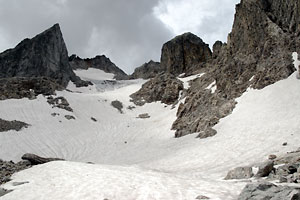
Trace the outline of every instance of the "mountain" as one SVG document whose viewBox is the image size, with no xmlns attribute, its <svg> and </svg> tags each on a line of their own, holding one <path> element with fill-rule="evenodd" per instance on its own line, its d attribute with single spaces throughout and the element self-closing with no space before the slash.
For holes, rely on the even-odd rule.
<svg viewBox="0 0 300 200">
<path fill-rule="evenodd" d="M 114 74 L 90 67 L 85 70 L 75 70 L 77 76 L 94 84 L 86 87 L 76 87 L 73 83 L 59 90 L 53 84 L 48 87 L 52 94 L 31 96 L 34 90 L 44 92 L 38 88 L 32 89 L 32 84 L 47 88 L 48 77 L 42 82 L 27 82 L 27 77 L 22 84 L 30 98 L 16 98 L 21 91 L 12 86 L 22 78 L 8 78 L 12 84 L 4 90 L 0 90 L 0 98 L 11 90 L 13 94 L 9 99 L 0 100 L 0 185 L 0 200 L 62 199 L 66 200 L 81 199 L 85 200 L 100 199 L 170 199 L 174 200 L 191 199 L 241 200 L 272 199 L 299 199 L 300 144 L 300 95 L 299 72 L 294 72 L 299 66 L 298 58 L 300 1 L 244 0 L 237 5 L 233 28 L 226 43 L 218 41 L 214 44 L 212 52 L 199 37 L 188 32 L 175 38 L 161 51 L 166 62 L 161 62 L 159 71 L 150 67 L 149 76 L 151 80 L 135 79 L 118 81 L 113 79 Z M 30 160 L 19 161 L 25 153 L 37 154 L 44 158 L 60 158 L 65 160 L 33 166 Z M 147 76 L 147 62 L 137 76 Z M 84 68 L 88 62 L 83 62 Z"/>
<path fill-rule="evenodd" d="M 36 77 L 47 77 L 56 82 L 64 87 L 66 87 L 69 81 L 73 82 L 78 86 L 85 86 L 88 84 L 75 75 L 70 66 L 68 60 L 68 54 L 59 25 L 55 23 L 55 25 L 47 30 L 31 39 L 26 39 L 19 43 L 15 48 L 7 50 L 0 54 L 0 78 L 23 77 L 29 78 Z"/>
<path fill-rule="evenodd" d="M 204 75 L 192 81 L 183 96 L 185 100 L 179 107 L 177 114 L 177 118 L 172 127 L 176 131 L 175 136 L 178 137 L 197 132 L 200 138 L 204 138 L 215 135 L 216 131 L 212 127 L 219 122 L 220 119 L 230 114 L 235 106 L 235 99 L 243 94 L 249 87 L 257 89 L 261 89 L 280 80 L 284 79 L 291 75 L 296 69 L 293 65 L 292 56 L 292 52 L 297 52 L 300 41 L 299 36 L 299 26 L 296 22 L 299 18 L 299 1 L 294 1 L 289 4 L 282 2 L 263 0 L 243 0 L 236 7 L 236 12 L 232 30 L 228 37 L 227 43 L 223 43 L 218 41 L 214 44 L 212 55 L 208 46 L 199 38 L 189 33 L 178 36 L 164 45 L 162 49 L 161 65 L 166 67 L 167 71 L 176 75 L 183 73 L 188 74 L 198 74 L 203 73 Z"/>
<path fill-rule="evenodd" d="M 128 75 L 122 70 L 116 66 L 113 62 L 110 61 L 110 59 L 103 55 L 94 57 L 95 58 L 89 58 L 83 59 L 75 55 L 73 55 L 69 57 L 69 61 L 72 68 L 72 69 L 76 70 L 77 69 L 82 69 L 86 70 L 90 68 L 93 68 L 102 70 L 107 73 L 112 73 L 116 76 L 114 78 L 118 80 L 125 80 L 129 79 Z"/>
</svg>

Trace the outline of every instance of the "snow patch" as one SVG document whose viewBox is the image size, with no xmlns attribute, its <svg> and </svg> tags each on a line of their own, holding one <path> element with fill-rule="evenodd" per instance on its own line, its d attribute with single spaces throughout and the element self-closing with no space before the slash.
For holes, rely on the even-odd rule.
<svg viewBox="0 0 300 200">
<path fill-rule="evenodd" d="M 254 78 L 256 76 L 252 76 L 249 80 L 250 83 Z"/>
<path fill-rule="evenodd" d="M 217 81 L 212 82 L 206 89 L 211 90 L 211 93 L 215 93 L 216 89 L 217 89 L 216 82 Z"/>
<path fill-rule="evenodd" d="M 298 53 L 297 52 L 293 52 L 292 55 L 294 62 L 293 62 L 295 69 L 296 67 L 297 73 L 296 75 L 297 79 L 300 79 L 300 71 L 299 67 L 300 65 L 300 61 L 298 59 Z"/>
<path fill-rule="evenodd" d="M 181 78 L 179 78 L 183 76 L 181 75 L 180 74 L 178 79 L 183 82 L 184 86 L 184 89 L 189 89 L 190 87 L 190 81 L 191 81 L 198 78 L 202 77 L 205 73 L 199 73 L 201 74 L 192 75 L 187 77 Z"/>
<path fill-rule="evenodd" d="M 101 70 L 94 68 L 90 68 L 86 70 L 80 69 L 74 70 L 75 74 L 84 80 L 114 80 L 113 77 L 116 76 L 112 73 L 107 73 L 102 70 Z"/>
</svg>

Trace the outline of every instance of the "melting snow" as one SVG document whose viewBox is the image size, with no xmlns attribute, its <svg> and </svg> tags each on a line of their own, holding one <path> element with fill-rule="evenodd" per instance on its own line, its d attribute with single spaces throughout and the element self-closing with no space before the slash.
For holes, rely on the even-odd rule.
<svg viewBox="0 0 300 200">
<path fill-rule="evenodd" d="M 150 104 L 130 110 L 125 108 L 133 105 L 128 96 L 139 89 L 144 81 L 140 80 L 125 82 L 119 87 L 113 87 L 109 90 L 99 91 L 95 85 L 84 89 L 80 88 L 75 92 L 59 91 L 56 96 L 64 96 L 69 102 L 74 111 L 73 113 L 60 109 L 51 107 L 46 101 L 46 97 L 40 96 L 34 100 L 25 99 L 0 101 L 0 118 L 8 120 L 19 120 L 33 125 L 19 132 L 12 131 L 0 133 L 0 158 L 7 160 L 18 160 L 22 154 L 29 152 L 43 156 L 60 157 L 72 161 L 92 162 L 99 163 L 94 165 L 74 162 L 54 162 L 34 167 L 19 173 L 13 176 L 13 181 L 3 186 L 14 191 L 0 198 L 5 200 L 18 199 L 28 200 L 35 199 L 81 199 L 85 200 L 96 199 L 186 199 L 194 199 L 199 195 L 204 195 L 214 199 L 230 200 L 236 198 L 246 183 L 241 181 L 224 181 L 223 178 L 229 170 L 235 167 L 249 165 L 264 160 L 271 154 L 281 154 L 298 148 L 300 141 L 300 103 L 300 84 L 293 74 L 288 79 L 280 81 L 261 90 L 250 89 L 243 95 L 237 99 L 238 103 L 232 114 L 224 118 L 214 128 L 219 132 L 216 136 L 205 139 L 195 139 L 195 135 L 174 139 L 174 131 L 170 130 L 173 122 L 176 118 L 176 110 L 159 103 Z M 120 100 L 124 106 L 124 114 L 121 114 L 109 104 L 114 100 Z M 144 121 L 137 118 L 138 114 L 147 113 L 152 117 Z M 65 114 L 75 115 L 76 120 L 69 121 L 64 118 Z M 26 182 L 30 182 L 19 186 L 13 186 L 12 182 Z M 55 117 L 51 116 L 52 112 L 60 113 Z M 96 78 L 86 74 L 86 79 Z M 214 82 L 209 87 L 213 93 Z M 288 146 L 282 146 L 282 142 L 287 142 Z M 97 122 L 92 121 L 91 117 L 97 118 Z"/>
<path fill-rule="evenodd" d="M 211 90 L 212 94 L 213 93 L 215 92 L 217 88 L 216 83 L 216 81 L 212 82 L 206 89 Z"/>
<path fill-rule="evenodd" d="M 182 78 L 177 78 L 183 82 L 184 86 L 185 89 L 189 89 L 190 85 L 190 84 L 189 82 L 197 78 L 203 77 L 202 76 L 206 73 L 203 73 L 199 74 L 193 75 L 186 77 Z M 181 75 L 179 75 L 179 77 L 183 76 Z"/>
</svg>

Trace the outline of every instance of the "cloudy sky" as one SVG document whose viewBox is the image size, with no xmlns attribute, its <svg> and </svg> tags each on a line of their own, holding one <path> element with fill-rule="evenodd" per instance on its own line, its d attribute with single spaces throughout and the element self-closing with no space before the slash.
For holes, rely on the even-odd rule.
<svg viewBox="0 0 300 200">
<path fill-rule="evenodd" d="M 194 33 L 200 37 L 207 43 L 211 45 L 217 40 L 226 41 L 227 35 L 231 30 L 233 19 L 235 6 L 240 0 L 25 0 L 0 0 L 0 52 L 15 46 L 23 39 L 32 37 L 56 23 L 60 24 L 69 53 L 70 54 L 76 54 L 82 57 L 92 57 L 103 54 L 107 56 L 116 64 L 121 68 L 128 73 L 132 73 L 135 68 L 152 59 L 156 61 L 160 61 L 161 46 L 166 42 L 175 36 L 186 32 L 190 32 Z"/>
</svg>

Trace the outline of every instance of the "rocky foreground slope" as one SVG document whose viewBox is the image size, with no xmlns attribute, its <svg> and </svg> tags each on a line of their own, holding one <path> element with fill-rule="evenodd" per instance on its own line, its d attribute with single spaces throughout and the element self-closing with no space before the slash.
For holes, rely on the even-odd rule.
<svg viewBox="0 0 300 200">
<path fill-rule="evenodd" d="M 186 96 L 184 103 L 180 104 L 177 114 L 177 119 L 173 124 L 172 129 L 176 130 L 175 136 L 178 137 L 197 132 L 200 138 L 216 135 L 216 131 L 211 128 L 218 123 L 219 119 L 224 117 L 231 113 L 235 105 L 235 98 L 240 96 L 250 87 L 257 89 L 261 89 L 282 79 L 286 78 L 296 70 L 293 65 L 292 52 L 297 52 L 300 45 L 300 24 L 299 26 L 300 1 L 293 1 L 288 3 L 283 0 L 279 1 L 261 0 L 243 0 L 236 7 L 236 12 L 232 30 L 228 37 L 227 43 L 223 43 L 218 41 L 214 44 L 212 53 L 208 46 L 198 37 L 190 33 L 183 34 L 166 43 L 162 48 L 161 65 L 165 72 L 175 75 L 183 73 L 187 75 L 201 73 L 206 74 L 190 82 L 190 86 L 183 94 L 182 98 Z M 146 85 L 134 96 L 141 96 Z M 160 80 L 159 75 L 154 79 Z M 152 89 L 148 92 L 155 91 L 157 89 Z"/>
</svg>

